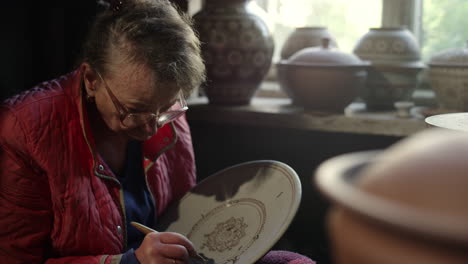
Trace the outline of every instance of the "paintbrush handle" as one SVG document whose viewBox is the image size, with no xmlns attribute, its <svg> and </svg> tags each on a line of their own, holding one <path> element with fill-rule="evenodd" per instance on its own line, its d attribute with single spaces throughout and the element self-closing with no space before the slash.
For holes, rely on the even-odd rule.
<svg viewBox="0 0 468 264">
<path fill-rule="evenodd" d="M 143 233 L 146 234 L 153 232 L 157 232 L 155 233 L 159 232 L 146 226 L 139 223 L 135 222 L 132 221 L 130 224 Z"/>
</svg>

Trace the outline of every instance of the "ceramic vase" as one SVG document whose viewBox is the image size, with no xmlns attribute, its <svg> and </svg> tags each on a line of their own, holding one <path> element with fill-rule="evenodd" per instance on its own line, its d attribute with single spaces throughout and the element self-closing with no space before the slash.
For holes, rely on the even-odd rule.
<svg viewBox="0 0 468 264">
<path fill-rule="evenodd" d="M 322 39 L 330 39 L 330 47 L 336 48 L 337 44 L 335 39 L 329 32 L 326 27 L 299 27 L 294 30 L 288 37 L 285 42 L 281 50 L 281 59 L 288 59 L 292 55 L 298 51 L 305 48 L 312 47 L 321 46 Z"/>
<path fill-rule="evenodd" d="M 210 103 L 215 104 L 240 105 L 248 104 L 263 80 L 271 65 L 274 47 L 273 39 L 266 23 L 259 15 L 255 14 L 249 6 L 250 0 L 206 0 L 205 4 L 201 11 L 194 16 L 195 26 L 202 43 L 202 54 L 205 61 L 207 72 L 207 81 L 204 89 Z"/>
<path fill-rule="evenodd" d="M 421 60 L 420 49 L 417 41 L 410 31 L 403 27 L 385 28 L 371 28 L 358 42 L 355 47 L 353 52 L 363 60 L 369 61 L 371 65 L 368 72 L 368 77 L 366 85 L 359 95 L 365 100 L 368 110 L 389 110 L 394 108 L 394 103 L 398 101 L 408 101 L 418 84 L 418 76 L 421 70 L 425 67 Z"/>
</svg>

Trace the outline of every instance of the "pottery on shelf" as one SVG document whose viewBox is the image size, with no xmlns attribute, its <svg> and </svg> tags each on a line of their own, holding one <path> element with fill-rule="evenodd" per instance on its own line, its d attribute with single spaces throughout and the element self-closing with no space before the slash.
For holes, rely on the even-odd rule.
<svg viewBox="0 0 468 264">
<path fill-rule="evenodd" d="M 385 27 L 381 28 L 371 28 L 357 43 L 353 51 L 361 59 L 371 62 L 371 66 L 368 72 L 367 84 L 361 92 L 361 97 L 366 103 L 368 110 L 386 110 L 393 109 L 394 102 L 401 101 L 408 101 L 418 84 L 418 75 L 425 66 L 421 59 L 420 48 L 418 43 L 410 31 L 403 27 Z"/>
<path fill-rule="evenodd" d="M 463 48 L 445 50 L 440 53 L 433 56 L 429 63 L 429 73 L 431 86 L 436 95 L 436 98 L 439 104 L 443 109 L 459 111 L 468 111 L 468 45 Z"/>
<path fill-rule="evenodd" d="M 322 46 L 302 49 L 286 60 L 280 61 L 277 65 L 278 77 L 281 87 L 288 95 L 293 100 L 293 104 L 301 106 L 311 110 L 330 112 L 343 112 L 344 108 L 356 98 L 361 87 L 365 82 L 367 63 L 362 61 L 354 55 L 342 52 L 329 46 L 331 40 L 327 39 L 323 39 Z"/>
<path fill-rule="evenodd" d="M 274 43 L 267 25 L 260 16 L 255 14 L 247 5 L 256 4 L 248 0 L 207 0 L 201 11 L 194 16 L 195 26 L 202 43 L 202 55 L 205 61 L 207 72 L 207 81 L 204 88 L 206 94 L 211 104 L 243 105 L 248 104 L 264 78 L 270 67 L 274 48 Z"/>
<path fill-rule="evenodd" d="M 322 39 L 327 38 L 331 40 L 330 46 L 336 48 L 337 44 L 335 39 L 329 32 L 326 27 L 299 27 L 294 30 L 288 37 L 285 42 L 281 50 L 281 59 L 287 59 L 296 52 L 300 50 L 305 48 L 312 47 L 321 46 Z"/>
</svg>

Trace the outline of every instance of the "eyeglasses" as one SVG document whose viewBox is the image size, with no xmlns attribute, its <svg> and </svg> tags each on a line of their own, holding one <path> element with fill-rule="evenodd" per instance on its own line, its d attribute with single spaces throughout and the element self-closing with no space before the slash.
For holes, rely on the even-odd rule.
<svg viewBox="0 0 468 264">
<path fill-rule="evenodd" d="M 98 75 L 105 85 L 104 85 L 116 109 L 119 112 L 121 124 L 128 128 L 133 128 L 150 123 L 151 122 L 155 122 L 156 127 L 161 127 L 166 124 L 170 122 L 175 120 L 184 114 L 188 109 L 187 104 L 181 92 L 176 103 L 166 111 L 158 114 L 156 114 L 149 112 L 135 113 L 131 113 L 127 107 L 121 103 L 113 93 L 104 79 L 99 72 L 96 71 Z"/>
</svg>

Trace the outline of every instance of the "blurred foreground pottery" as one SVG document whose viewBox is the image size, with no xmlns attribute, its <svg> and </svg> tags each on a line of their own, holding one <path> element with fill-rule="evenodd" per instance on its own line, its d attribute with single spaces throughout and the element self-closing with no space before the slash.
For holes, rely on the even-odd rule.
<svg viewBox="0 0 468 264">
<path fill-rule="evenodd" d="M 468 263 L 468 208 L 466 187 L 468 183 L 466 158 L 468 154 L 468 134 L 446 130 L 430 129 L 402 141 L 382 152 L 369 151 L 342 155 L 331 159 L 320 165 L 316 173 L 315 181 L 319 189 L 334 203 L 327 217 L 328 229 L 332 247 L 332 254 L 336 264 L 397 264 L 402 263 L 445 264 L 457 264 Z"/>
<path fill-rule="evenodd" d="M 270 67 L 273 54 L 274 44 L 272 36 L 265 21 L 249 7 L 250 0 L 233 0 L 227 1 L 207 0 L 200 12 L 194 15 L 195 27 L 202 43 L 202 52 L 207 71 L 207 80 L 204 90 L 211 104 L 243 105 L 248 104 L 264 78 Z"/>
<path fill-rule="evenodd" d="M 366 103 L 369 110 L 391 110 L 396 101 L 407 101 L 410 97 L 418 84 L 418 75 L 425 66 L 421 59 L 420 48 L 417 41 L 409 30 L 403 27 L 385 27 L 381 28 L 371 28 L 357 43 L 353 52 L 360 58 L 371 62 L 371 66 L 368 72 L 368 77 L 366 86 L 361 92 L 361 97 Z"/>
<path fill-rule="evenodd" d="M 431 86 L 435 93 L 437 101 L 442 108 L 450 110 L 463 111 L 468 111 L 468 43 L 463 49 L 452 49 L 444 51 L 432 57 L 429 63 L 429 73 Z"/>
<path fill-rule="evenodd" d="M 294 30 L 288 37 L 285 42 L 281 50 L 281 60 L 288 59 L 292 55 L 298 51 L 305 48 L 312 47 L 321 46 L 322 42 L 322 39 L 326 38 L 330 39 L 330 47 L 336 48 L 337 44 L 335 39 L 329 32 L 326 27 L 299 27 Z"/>
<path fill-rule="evenodd" d="M 288 95 L 293 100 L 293 104 L 301 106 L 311 110 L 331 112 L 343 112 L 344 108 L 349 104 L 357 97 L 359 89 L 364 85 L 368 63 L 362 61 L 352 54 L 348 54 L 340 51 L 329 46 L 329 39 L 323 39 L 322 47 L 306 48 L 297 52 L 287 60 L 282 60 L 277 64 L 278 78 L 281 87 Z"/>
</svg>

